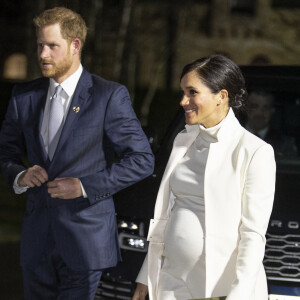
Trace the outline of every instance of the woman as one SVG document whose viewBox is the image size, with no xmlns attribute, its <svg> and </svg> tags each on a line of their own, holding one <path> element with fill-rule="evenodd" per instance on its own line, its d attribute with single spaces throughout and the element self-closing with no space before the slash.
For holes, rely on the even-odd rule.
<svg viewBox="0 0 300 300">
<path fill-rule="evenodd" d="M 238 67 L 229 59 L 221 55 L 214 55 L 207 58 L 200 59 L 184 67 L 181 77 L 181 85 L 183 96 L 180 104 L 185 110 L 186 129 L 178 134 L 174 141 L 173 149 L 163 177 L 156 201 L 154 218 L 151 222 L 148 237 L 150 242 L 147 256 L 137 279 L 138 285 L 132 300 L 144 300 L 149 288 L 150 300 L 169 300 L 173 299 L 184 300 L 195 298 L 226 296 L 226 300 L 268 300 L 265 272 L 262 263 L 265 246 L 265 235 L 273 203 L 275 183 L 275 161 L 272 147 L 243 128 L 235 117 L 232 109 L 242 109 L 246 95 L 244 79 Z"/>
</svg>

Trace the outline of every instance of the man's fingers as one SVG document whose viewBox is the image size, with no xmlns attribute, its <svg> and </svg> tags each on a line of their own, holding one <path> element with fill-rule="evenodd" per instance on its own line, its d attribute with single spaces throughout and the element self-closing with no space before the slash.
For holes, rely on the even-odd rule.
<svg viewBox="0 0 300 300">
<path fill-rule="evenodd" d="M 48 175 L 45 169 L 44 169 L 40 167 L 37 171 L 38 173 L 38 177 L 40 180 L 41 181 L 44 183 L 44 182 L 48 181 Z"/>
<path fill-rule="evenodd" d="M 24 173 L 21 174 L 18 180 L 18 184 L 21 186 L 27 186 L 31 187 L 40 186 L 48 180 L 48 175 L 45 169 L 37 165 L 27 169 Z"/>
<path fill-rule="evenodd" d="M 31 182 L 33 186 L 41 186 L 43 182 L 41 182 L 41 181 L 37 176 L 36 178 L 35 176 L 31 178 Z"/>
<path fill-rule="evenodd" d="M 47 184 L 48 188 L 53 188 L 57 187 L 57 183 L 55 179 L 54 181 L 49 181 Z"/>
<path fill-rule="evenodd" d="M 48 192 L 52 198 L 58 198 L 61 191 L 60 190 L 59 186 L 57 184 L 56 180 L 54 180 L 47 183 L 48 191 Z"/>
<path fill-rule="evenodd" d="M 57 178 L 47 183 L 48 188 L 48 192 L 52 198 L 71 199 L 78 198 L 76 197 L 82 196 L 82 192 L 80 182 L 81 181 L 77 178 Z"/>
<path fill-rule="evenodd" d="M 48 175 L 46 171 L 41 167 L 36 165 L 37 166 L 32 167 L 32 168 L 31 172 L 33 177 L 40 181 L 42 183 L 46 182 L 48 179 Z"/>
</svg>

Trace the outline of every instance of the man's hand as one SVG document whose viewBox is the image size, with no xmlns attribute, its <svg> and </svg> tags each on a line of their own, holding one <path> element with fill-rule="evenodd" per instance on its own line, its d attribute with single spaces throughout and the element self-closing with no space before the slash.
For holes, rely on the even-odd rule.
<svg viewBox="0 0 300 300">
<path fill-rule="evenodd" d="M 20 187 L 27 187 L 27 186 L 32 188 L 37 186 L 39 187 L 48 180 L 48 175 L 45 169 L 37 165 L 33 165 L 35 166 L 29 168 L 19 176 L 17 183 Z"/>
<path fill-rule="evenodd" d="M 134 294 L 132 300 L 145 300 L 145 298 L 148 293 L 148 286 L 141 283 L 138 283 Z"/>
<path fill-rule="evenodd" d="M 52 198 L 69 199 L 73 199 L 82 196 L 82 191 L 80 181 L 78 178 L 57 178 L 47 183 L 48 188 L 48 192 Z"/>
</svg>

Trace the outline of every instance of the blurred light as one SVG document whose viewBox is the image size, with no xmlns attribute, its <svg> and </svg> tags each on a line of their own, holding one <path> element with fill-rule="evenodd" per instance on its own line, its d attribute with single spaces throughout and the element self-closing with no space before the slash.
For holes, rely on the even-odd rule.
<svg viewBox="0 0 300 300">
<path fill-rule="evenodd" d="M 124 243 L 123 244 L 128 246 L 131 247 L 138 249 L 145 249 L 145 244 L 143 240 L 138 238 L 124 238 L 123 241 Z"/>
<path fill-rule="evenodd" d="M 139 236 L 131 234 L 125 233 L 126 232 L 123 232 L 119 233 L 119 241 L 120 247 L 121 249 L 134 251 L 141 252 L 147 252 L 148 244 L 146 238 Z"/>
<path fill-rule="evenodd" d="M 128 225 L 125 221 L 121 220 L 118 225 L 119 228 L 128 228 Z"/>
<path fill-rule="evenodd" d="M 3 77 L 6 79 L 18 80 L 22 80 L 26 79 L 27 75 L 27 58 L 25 54 L 19 53 L 15 53 L 11 55 L 5 60 L 4 65 Z"/>
<path fill-rule="evenodd" d="M 127 222 L 124 220 L 120 220 L 118 223 L 118 228 L 127 228 L 131 230 L 138 230 L 139 228 L 139 227 L 136 223 L 132 222 Z"/>
<path fill-rule="evenodd" d="M 132 222 L 131 222 L 129 226 L 130 229 L 134 230 L 138 230 L 138 225 Z"/>
</svg>

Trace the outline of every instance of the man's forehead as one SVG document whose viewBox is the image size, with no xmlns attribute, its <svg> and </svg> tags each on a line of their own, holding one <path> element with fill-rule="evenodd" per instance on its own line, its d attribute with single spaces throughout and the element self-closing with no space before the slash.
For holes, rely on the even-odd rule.
<svg viewBox="0 0 300 300">
<path fill-rule="evenodd" d="M 55 24 L 44 25 L 44 26 L 37 28 L 37 36 L 43 35 L 52 36 L 62 37 L 60 24 L 59 23 L 55 23 Z"/>
</svg>

